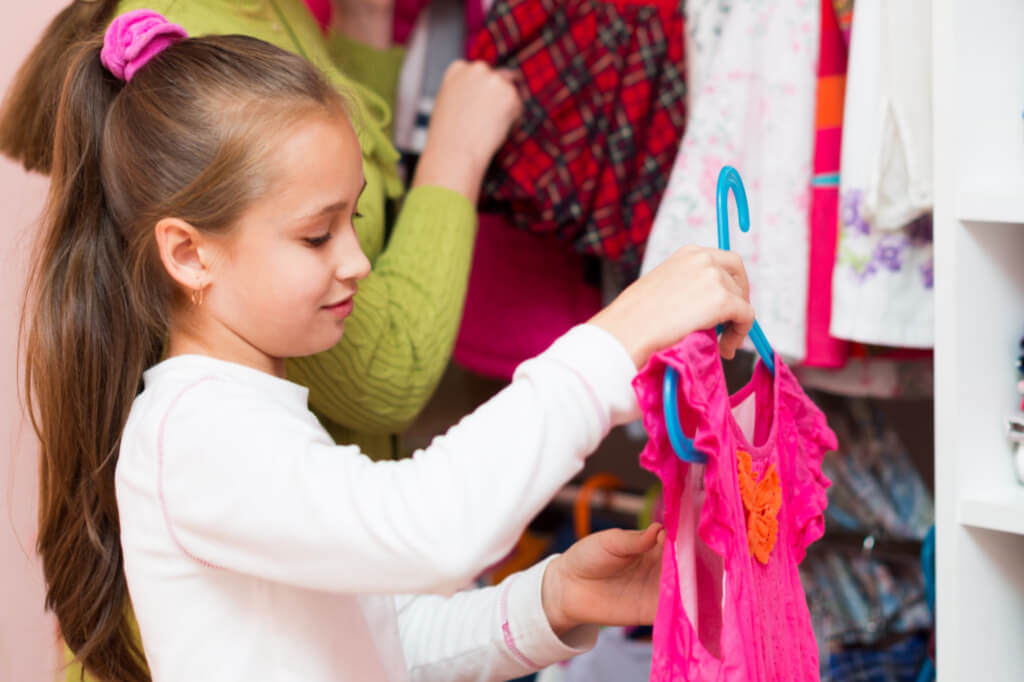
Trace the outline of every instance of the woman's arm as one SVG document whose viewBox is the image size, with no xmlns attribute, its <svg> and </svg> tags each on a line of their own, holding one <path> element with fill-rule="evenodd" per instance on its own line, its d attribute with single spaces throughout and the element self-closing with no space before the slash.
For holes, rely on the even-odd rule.
<svg viewBox="0 0 1024 682">
<path fill-rule="evenodd" d="M 290 361 L 288 371 L 292 378 L 310 388 L 312 406 L 328 420 L 359 432 L 390 433 L 403 430 L 425 405 L 448 363 L 457 333 L 466 294 L 476 221 L 474 206 L 486 165 L 520 110 L 519 100 L 507 76 L 482 64 L 456 63 L 447 72 L 435 107 L 427 142 L 412 188 L 403 205 L 386 248 L 375 259 L 372 273 L 360 285 L 353 314 L 346 323 L 346 332 L 340 343 L 323 353 Z M 359 208 L 366 215 L 355 224 L 362 238 L 380 237 L 384 220 L 381 171 L 367 160 L 365 169 L 368 185 Z M 378 252 L 381 244 L 362 244 L 369 254 Z"/>
</svg>

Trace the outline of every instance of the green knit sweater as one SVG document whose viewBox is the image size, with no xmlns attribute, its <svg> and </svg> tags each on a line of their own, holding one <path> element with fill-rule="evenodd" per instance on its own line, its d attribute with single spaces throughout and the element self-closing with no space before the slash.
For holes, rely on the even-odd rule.
<svg viewBox="0 0 1024 682">
<path fill-rule="evenodd" d="M 310 405 L 338 443 L 355 443 L 374 459 L 392 455 L 391 434 L 401 432 L 413 421 L 433 392 L 450 358 L 463 307 L 476 224 L 475 209 L 463 195 L 440 187 L 416 187 L 405 196 L 385 249 L 385 205 L 403 192 L 396 165 L 398 157 L 388 134 L 402 55 L 401 49 L 379 50 L 333 35 L 326 39 L 302 0 L 126 0 L 118 5 L 117 13 L 144 7 L 155 10 L 186 29 L 192 37 L 207 34 L 246 34 L 302 55 L 321 68 L 331 81 L 354 95 L 361 108 L 355 120 L 362 148 L 367 186 L 358 206 L 363 217 L 354 221 L 361 245 L 373 265 L 372 273 L 360 284 L 357 303 L 340 344 L 318 355 L 291 360 L 287 365 L 289 378 L 310 388 Z"/>
</svg>

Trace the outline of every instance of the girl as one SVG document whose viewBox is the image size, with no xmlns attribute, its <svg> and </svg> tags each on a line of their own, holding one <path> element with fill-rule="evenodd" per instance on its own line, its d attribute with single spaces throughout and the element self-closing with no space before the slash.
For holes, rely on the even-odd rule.
<svg viewBox="0 0 1024 682">
<path fill-rule="evenodd" d="M 622 294 L 610 307 L 520 368 L 512 385 L 410 461 L 373 463 L 353 446 L 337 446 L 306 406 L 307 390 L 284 379 L 285 359 L 322 351 L 340 341 L 369 267 L 353 231 L 365 178 L 360 148 L 343 99 L 305 60 L 248 37 L 189 38 L 153 11 L 122 14 L 111 26 L 103 43 L 76 50 L 58 105 L 51 193 L 28 306 L 27 388 L 42 452 L 39 546 L 49 593 L 63 635 L 89 671 L 110 681 L 355 680 L 508 679 L 579 652 L 594 642 L 594 624 L 651 622 L 657 587 L 659 532 L 601 534 L 493 589 L 442 596 L 396 596 L 410 594 L 449 595 L 509 550 L 527 522 L 575 472 L 610 427 L 637 414 L 629 380 L 652 353 L 694 330 L 731 321 L 722 339 L 722 354 L 731 356 L 753 322 L 743 264 L 731 253 L 685 249 Z M 133 642 L 129 592 L 147 656 Z"/>
<path fill-rule="evenodd" d="M 144 7 L 158 11 L 193 34 L 242 34 L 256 37 L 307 58 L 325 72 L 332 84 L 348 94 L 362 114 L 358 128 L 367 186 L 361 201 L 362 217 L 355 225 L 361 245 L 375 267 L 361 287 L 362 306 L 349 319 L 348 332 L 337 346 L 289 362 L 289 378 L 310 388 L 310 404 L 338 443 L 355 444 L 376 460 L 398 454 L 396 434 L 404 430 L 427 402 L 448 363 L 465 296 L 476 225 L 475 205 L 480 181 L 494 151 L 501 144 L 520 107 L 515 89 L 504 74 L 479 64 L 457 63 L 445 77 L 431 120 L 429 139 L 404 202 L 386 231 L 389 204 L 402 193 L 396 166 L 398 155 L 389 142 L 388 128 L 402 54 L 398 49 L 372 49 L 365 42 L 380 43 L 380 25 L 385 24 L 390 38 L 390 0 L 335 0 L 338 30 L 326 38 L 301 0 L 74 0 L 55 18 L 22 68 L 0 115 L 0 151 L 24 163 L 28 169 L 48 172 L 53 150 L 55 111 L 61 82 L 68 69 L 69 45 L 103 31 L 117 14 Z"/>
</svg>

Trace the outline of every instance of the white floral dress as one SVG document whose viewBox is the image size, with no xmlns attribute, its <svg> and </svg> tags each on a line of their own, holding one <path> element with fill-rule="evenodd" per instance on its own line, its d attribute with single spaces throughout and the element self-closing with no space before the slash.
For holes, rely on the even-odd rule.
<svg viewBox="0 0 1024 682">
<path fill-rule="evenodd" d="M 686 3 L 691 115 L 668 186 L 647 245 L 642 271 L 649 271 L 684 244 L 717 245 L 715 195 L 717 175 L 723 165 L 734 165 L 742 176 L 749 200 L 751 231 L 742 235 L 736 227 L 735 208 L 730 199 L 732 249 L 744 256 L 759 321 L 776 351 L 795 360 L 803 357 L 806 346 L 806 304 L 808 277 L 809 225 L 820 3 L 813 0 L 692 0 Z"/>
</svg>

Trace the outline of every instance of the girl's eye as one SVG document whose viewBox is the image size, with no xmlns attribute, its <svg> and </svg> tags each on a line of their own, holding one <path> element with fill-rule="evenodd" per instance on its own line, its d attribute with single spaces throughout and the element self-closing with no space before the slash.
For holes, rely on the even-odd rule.
<svg viewBox="0 0 1024 682">
<path fill-rule="evenodd" d="M 327 242 L 331 237 L 331 233 L 329 232 L 323 235 L 315 237 L 305 238 L 304 241 L 312 247 L 317 247 L 321 246 Z"/>
<path fill-rule="evenodd" d="M 363 214 L 362 214 L 357 211 L 356 210 L 353 214 L 353 218 L 362 218 L 364 217 Z"/>
</svg>

